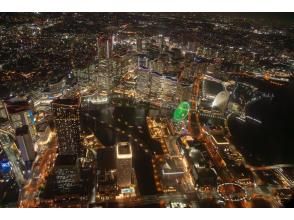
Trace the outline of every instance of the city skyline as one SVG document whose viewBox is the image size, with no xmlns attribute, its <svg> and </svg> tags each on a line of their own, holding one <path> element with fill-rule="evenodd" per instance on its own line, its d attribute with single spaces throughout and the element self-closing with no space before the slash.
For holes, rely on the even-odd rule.
<svg viewBox="0 0 294 220">
<path fill-rule="evenodd" d="M 293 206 L 294 192 L 294 165 L 292 131 L 291 127 L 293 119 L 292 111 L 294 90 L 293 78 L 294 60 L 294 20 L 293 13 L 0 13 L 0 22 L 0 207 L 73 207 L 105 207 L 240 208 L 261 207 L 276 208 Z"/>
</svg>

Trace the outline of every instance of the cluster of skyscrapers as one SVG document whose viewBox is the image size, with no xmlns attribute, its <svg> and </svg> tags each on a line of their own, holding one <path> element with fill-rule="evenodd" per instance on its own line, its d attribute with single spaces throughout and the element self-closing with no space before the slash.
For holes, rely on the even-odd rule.
<svg viewBox="0 0 294 220">
<path fill-rule="evenodd" d="M 165 108 L 172 108 L 176 106 L 179 102 L 184 101 L 189 101 L 191 97 L 192 93 L 192 87 L 193 87 L 192 83 L 184 82 L 183 81 L 179 82 L 176 76 L 164 75 L 166 74 L 155 72 L 144 67 L 140 67 L 137 69 L 136 90 L 137 99 L 143 101 L 150 102 L 155 105 Z"/>
<path fill-rule="evenodd" d="M 25 97 L 12 97 L 12 98 L 5 100 L 3 103 L 7 117 L 9 120 L 11 128 L 15 131 L 15 135 L 16 143 L 21 152 L 22 158 L 26 165 L 28 171 L 29 171 L 34 160 L 36 155 L 34 148 L 34 142 L 37 138 L 37 134 L 35 125 L 35 121 L 33 113 L 34 111 L 34 107 L 33 102 L 29 99 Z"/>
</svg>

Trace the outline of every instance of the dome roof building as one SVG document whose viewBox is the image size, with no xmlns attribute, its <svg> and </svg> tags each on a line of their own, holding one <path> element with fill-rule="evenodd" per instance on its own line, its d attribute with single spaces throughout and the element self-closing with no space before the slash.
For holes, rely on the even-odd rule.
<svg viewBox="0 0 294 220">
<path fill-rule="evenodd" d="M 219 110 L 223 112 L 225 109 L 229 100 L 230 95 L 229 92 L 225 91 L 222 91 L 218 93 L 215 98 L 212 104 L 212 108 Z"/>
</svg>

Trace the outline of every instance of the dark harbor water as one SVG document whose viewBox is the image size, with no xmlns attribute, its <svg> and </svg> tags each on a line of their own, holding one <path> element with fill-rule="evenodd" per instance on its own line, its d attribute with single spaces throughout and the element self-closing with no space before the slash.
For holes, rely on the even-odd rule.
<svg viewBox="0 0 294 220">
<path fill-rule="evenodd" d="M 152 140 L 149 134 L 146 123 L 146 117 L 149 112 L 150 108 L 148 105 L 136 104 L 127 105 L 124 100 L 120 100 L 119 103 L 98 105 L 92 106 L 87 110 L 90 116 L 87 116 L 83 111 L 82 120 L 82 128 L 84 129 L 89 128 L 94 131 L 97 138 L 107 147 L 113 147 L 117 142 L 124 141 L 131 141 L 133 148 L 133 165 L 136 174 L 139 190 L 142 195 L 156 194 L 156 189 L 153 177 L 153 171 L 151 162 L 151 158 L 154 153 L 159 154 L 163 153 L 159 142 Z"/>
<path fill-rule="evenodd" d="M 287 88 L 283 89 L 276 93 L 274 98 L 271 100 L 267 99 L 263 99 L 251 104 L 246 107 L 246 115 L 253 117 L 261 121 L 263 123 L 256 123 L 252 120 L 248 120 L 244 123 L 237 119 L 233 116 L 227 121 L 232 135 L 232 139 L 235 144 L 243 154 L 248 162 L 253 165 L 269 165 L 281 163 L 284 164 L 294 164 L 294 148 L 293 111 L 292 109 L 294 105 L 293 92 L 293 84 Z"/>
</svg>

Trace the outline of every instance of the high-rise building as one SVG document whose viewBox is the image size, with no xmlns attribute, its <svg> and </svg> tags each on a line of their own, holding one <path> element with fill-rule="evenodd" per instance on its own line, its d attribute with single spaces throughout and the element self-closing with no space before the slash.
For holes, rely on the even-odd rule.
<svg viewBox="0 0 294 220">
<path fill-rule="evenodd" d="M 146 68 L 142 67 L 137 69 L 136 89 L 136 99 L 139 100 L 145 101 L 149 101 L 150 91 L 150 79 L 151 75 L 150 74 L 150 70 Z"/>
<path fill-rule="evenodd" d="M 34 150 L 33 142 L 31 136 L 29 132 L 29 128 L 27 125 L 23 125 L 25 126 L 19 127 L 16 130 L 16 141 L 19 148 L 21 152 L 21 155 L 28 169 L 29 168 L 30 170 L 31 165 L 35 158 L 36 154 Z"/>
<path fill-rule="evenodd" d="M 12 127 L 16 129 L 25 125 L 27 125 L 29 130 L 29 135 L 31 136 L 32 140 L 35 140 L 36 134 L 35 121 L 33 113 L 33 105 L 32 101 L 22 97 L 14 97 L 4 101 L 4 106 L 10 122 Z"/>
<path fill-rule="evenodd" d="M 97 87 L 99 91 L 108 95 L 111 93 L 111 89 L 113 88 L 113 84 L 112 69 L 113 65 L 111 60 L 103 59 L 101 60 L 100 60 L 98 65 L 97 82 Z"/>
<path fill-rule="evenodd" d="M 98 57 L 99 61 L 101 59 L 109 59 L 112 55 L 113 43 L 113 39 L 111 35 L 100 35 L 102 36 L 98 36 L 97 41 Z"/>
<path fill-rule="evenodd" d="M 58 156 L 55 162 L 54 173 L 55 180 L 56 186 L 57 188 L 54 190 L 59 194 L 73 194 L 77 193 L 78 189 L 79 189 L 80 177 L 77 158 L 74 156 Z"/>
<path fill-rule="evenodd" d="M 161 84 L 162 86 L 163 75 L 161 73 L 153 72 L 151 74 L 150 96 L 151 102 L 161 104 L 158 99 L 159 94 L 161 94 L 162 90 Z"/>
<path fill-rule="evenodd" d="M 0 103 L 0 118 L 2 118 L 6 119 L 8 117 L 6 112 L 5 109 L 4 104 L 1 100 Z"/>
<path fill-rule="evenodd" d="M 76 68 L 72 70 L 73 75 L 74 75 L 77 80 L 80 87 L 82 88 L 86 88 L 90 86 L 96 87 L 96 85 L 98 81 L 98 70 L 97 72 L 98 67 L 95 64 L 91 64 L 84 68 Z"/>
<path fill-rule="evenodd" d="M 149 60 L 147 56 L 143 54 L 139 54 L 137 58 L 138 58 L 138 62 L 137 64 L 138 68 L 142 67 L 144 68 L 148 68 L 149 66 Z"/>
<path fill-rule="evenodd" d="M 121 142 L 116 145 L 116 152 L 117 172 L 117 183 L 120 188 L 129 187 L 132 183 L 132 175 L 133 171 L 132 164 L 132 149 L 130 143 L 126 142 Z"/>
<path fill-rule="evenodd" d="M 51 105 L 55 123 L 57 133 L 58 143 L 58 155 L 78 155 L 80 152 L 80 108 L 81 102 L 80 97 L 75 97 L 65 98 L 59 98 L 53 101 L 52 101 Z"/>
<path fill-rule="evenodd" d="M 176 95 L 177 81 L 176 76 L 175 76 L 171 74 L 163 74 L 156 72 L 151 72 L 150 75 L 150 100 L 152 104 L 166 108 L 174 107 Z"/>
<path fill-rule="evenodd" d="M 124 56 L 117 57 L 110 63 L 111 67 L 110 66 L 112 81 L 114 87 L 118 85 L 120 82 L 123 75 L 124 74 L 128 72 L 128 65 L 129 67 L 127 60 L 129 57 L 126 55 L 122 55 Z"/>
<path fill-rule="evenodd" d="M 143 48 L 142 42 L 142 38 L 141 37 L 137 37 L 136 40 L 137 52 L 141 52 Z"/>
<path fill-rule="evenodd" d="M 162 102 L 162 106 L 165 107 L 169 108 L 172 107 L 176 107 L 173 105 L 177 104 L 175 102 L 176 94 L 177 80 L 175 76 L 165 76 L 161 82 L 161 85 L 162 91 L 159 95 L 159 98 Z"/>
</svg>

